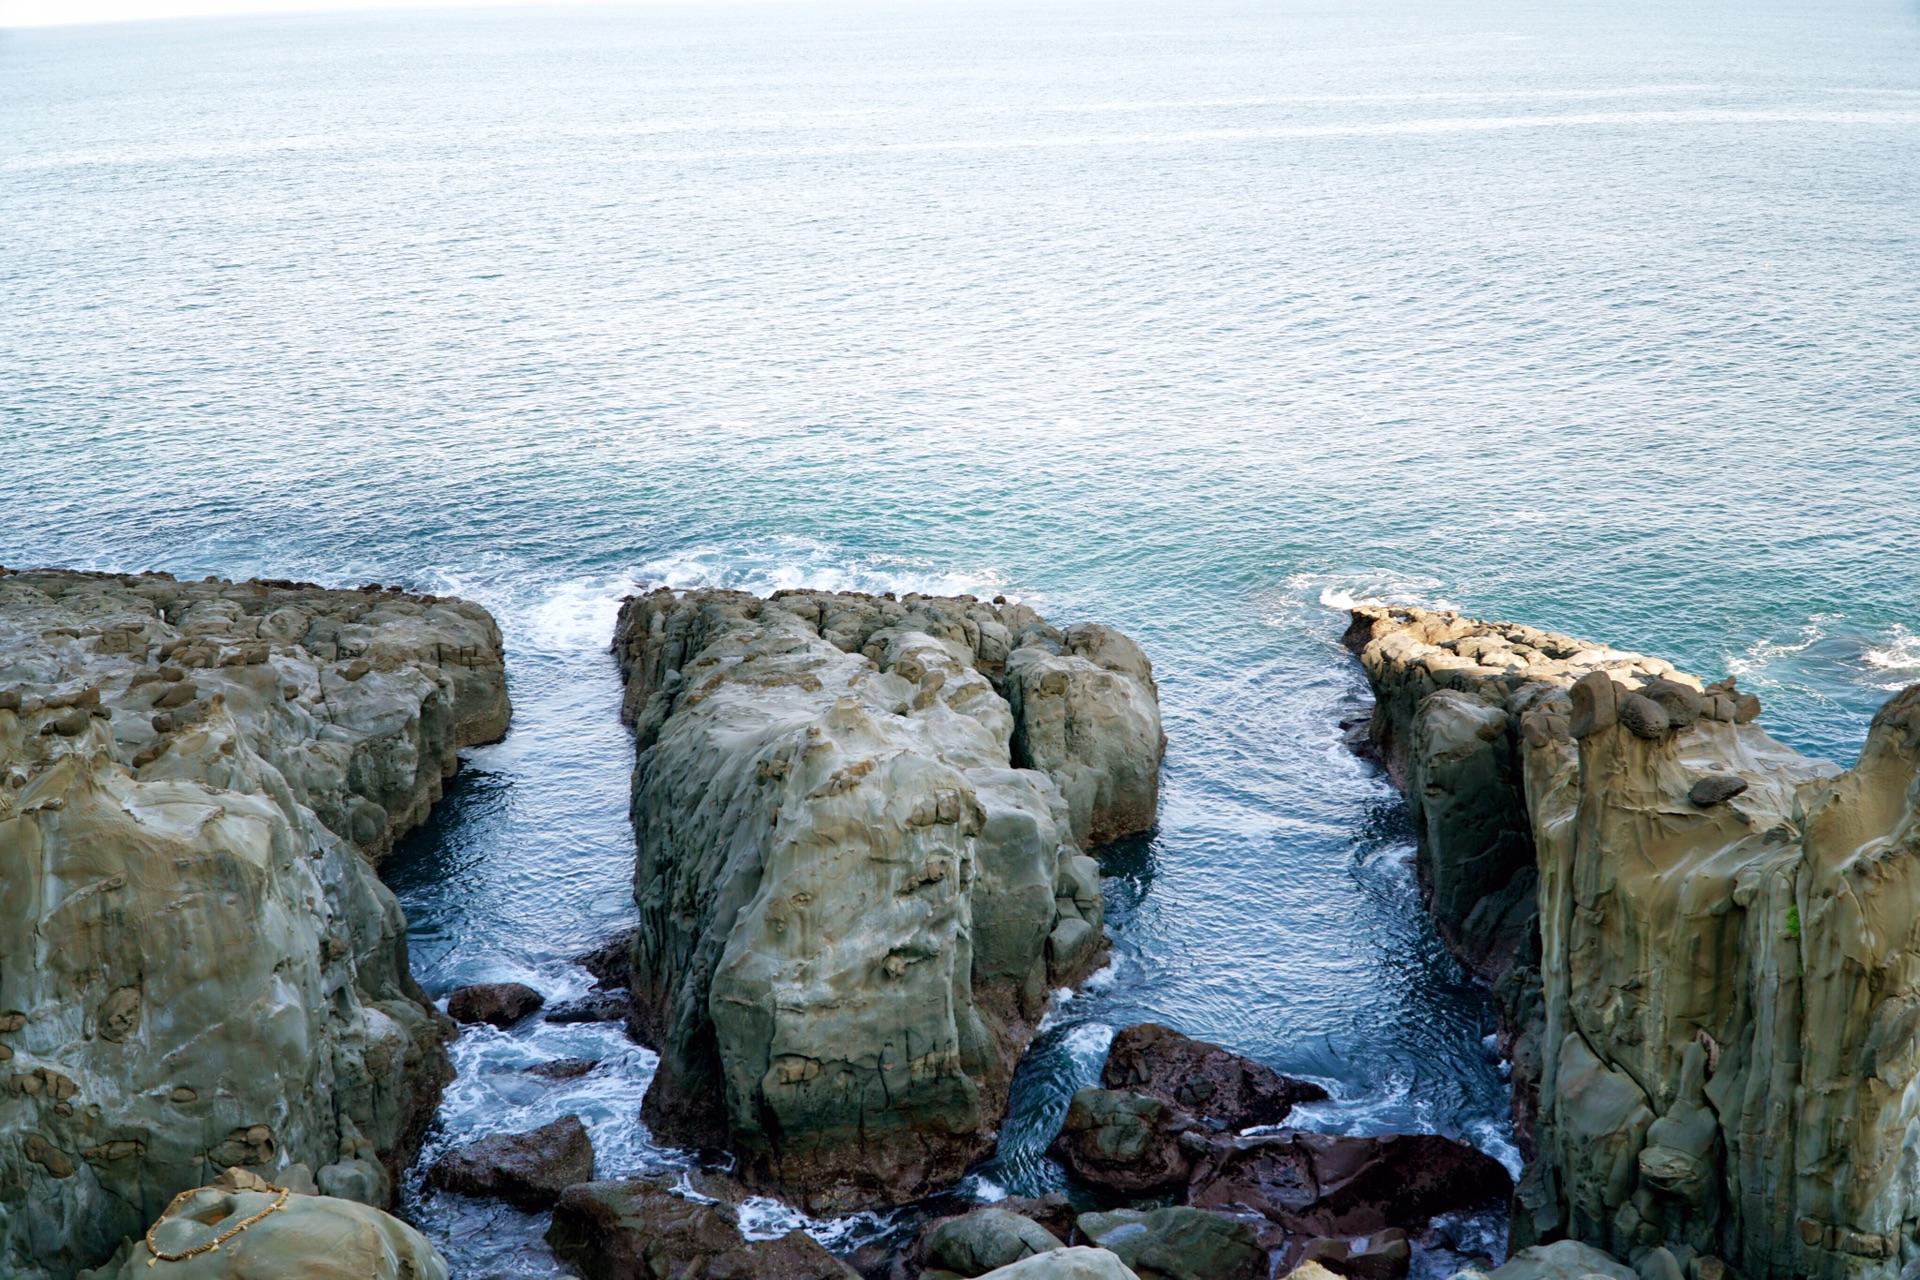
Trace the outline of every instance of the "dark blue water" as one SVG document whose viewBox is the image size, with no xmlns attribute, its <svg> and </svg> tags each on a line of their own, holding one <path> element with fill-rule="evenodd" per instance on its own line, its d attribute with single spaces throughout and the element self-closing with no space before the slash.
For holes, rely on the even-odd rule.
<svg viewBox="0 0 1920 1280">
<path fill-rule="evenodd" d="M 1772 730 L 1805 750 L 1850 759 L 1875 705 L 1920 673 L 1920 22 L 1912 3 L 1304 3 L 1063 4 L 675 5 L 195 21 L 0 34 L 0 562 L 402 583 L 481 599 L 506 627 L 518 721 L 506 743 L 476 752 L 449 805 L 386 867 L 413 920 L 416 965 L 430 989 L 511 976 L 563 997 L 586 986 L 566 959 L 628 920 L 627 743 L 606 645 L 617 597 L 635 583 L 1006 591 L 1062 622 L 1101 619 L 1137 635 L 1158 663 L 1170 744 L 1159 834 L 1108 854 L 1115 964 L 1057 1011 L 1028 1068 L 1003 1153 L 971 1186 L 1038 1190 L 1056 1175 L 1036 1154 L 1071 1082 L 1095 1073 L 1110 1028 L 1151 1016 L 1333 1087 L 1317 1125 L 1456 1133 L 1510 1158 L 1489 1005 L 1443 954 L 1420 915 L 1397 798 L 1339 744 L 1361 682 L 1333 641 L 1356 597 L 1448 604 L 1633 646 L 1760 691 Z M 667 1162 L 633 1120 L 651 1059 L 605 1029 L 466 1036 L 436 1145 L 580 1110 L 611 1174 Z M 411 1206 L 468 1275 L 543 1274 L 532 1217 L 415 1196 Z M 583 1082 L 540 1086 L 513 1068 L 568 1053 L 610 1057 Z"/>
</svg>

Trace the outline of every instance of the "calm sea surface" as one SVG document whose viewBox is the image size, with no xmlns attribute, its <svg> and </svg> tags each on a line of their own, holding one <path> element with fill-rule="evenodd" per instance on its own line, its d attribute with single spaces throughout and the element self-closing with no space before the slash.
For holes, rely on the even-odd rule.
<svg viewBox="0 0 1920 1280">
<path fill-rule="evenodd" d="M 1769 728 L 1801 748 L 1850 760 L 1879 701 L 1920 675 L 1920 12 L 1911 1 L 1060 3 L 742 6 L 416 13 L 180 22 L 0 33 L 0 562 L 397 583 L 481 599 L 506 627 L 518 719 L 506 743 L 476 751 L 441 815 L 385 868 L 412 919 L 415 965 L 429 989 L 514 977 L 562 997 L 587 985 L 566 959 L 630 920 L 629 748 L 606 646 L 618 597 L 637 584 L 1009 592 L 1062 621 L 1105 620 L 1139 637 L 1158 665 L 1170 744 L 1158 835 L 1107 853 L 1115 964 L 1060 1006 L 1023 1073 L 1001 1151 L 969 1188 L 1040 1191 L 1059 1176 L 1038 1156 L 1072 1086 L 1093 1078 L 1112 1027 L 1152 1017 L 1330 1085 L 1316 1126 L 1459 1134 L 1511 1160 L 1489 1003 L 1444 955 L 1420 914 L 1397 797 L 1339 744 L 1362 683 L 1335 640 L 1354 598 L 1448 604 L 1644 649 L 1761 692 Z M 602 1027 L 469 1032 L 433 1147 L 578 1111 L 592 1124 L 605 1176 L 668 1163 L 635 1121 L 652 1058 Z M 553 1274 L 536 1217 L 414 1190 L 408 1207 L 470 1277 Z M 610 1060 L 582 1082 L 539 1085 L 513 1068 L 582 1052 Z M 844 1244 L 876 1228 L 857 1221 L 816 1228 Z"/>
</svg>

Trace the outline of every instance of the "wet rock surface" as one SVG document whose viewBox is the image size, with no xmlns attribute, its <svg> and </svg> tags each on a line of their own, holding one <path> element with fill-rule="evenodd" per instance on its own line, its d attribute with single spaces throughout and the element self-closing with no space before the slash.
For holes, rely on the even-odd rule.
<svg viewBox="0 0 1920 1280">
<path fill-rule="evenodd" d="M 1286 1077 L 1268 1067 L 1216 1045 L 1190 1038 L 1170 1028 L 1150 1023 L 1120 1029 L 1112 1041 L 1102 1076 L 1106 1089 L 1131 1091 L 1154 1097 L 1208 1125 L 1236 1131 L 1255 1126 L 1283 1123 L 1296 1103 L 1324 1100 L 1328 1095 L 1319 1085 Z"/>
<path fill-rule="evenodd" d="M 505 982 L 469 985 L 455 990 L 448 995 L 447 1013 L 461 1024 L 484 1024 L 505 1028 L 543 1007 L 544 999 L 537 991 L 520 983 Z"/>
<path fill-rule="evenodd" d="M 492 1135 L 447 1153 L 432 1165 L 427 1176 L 432 1186 L 466 1195 L 501 1199 L 524 1208 L 537 1209 L 553 1205 L 566 1187 L 593 1180 L 594 1152 L 590 1137 L 577 1116 L 570 1115 L 526 1133 Z"/>
<path fill-rule="evenodd" d="M 740 1155 L 742 1176 L 820 1211 L 907 1200 L 952 1182 L 988 1145 L 1003 1113 L 1013 1065 L 1045 1009 L 1050 987 L 1075 980 L 1096 964 L 1103 944 L 1099 872 L 1083 841 L 1150 825 L 1162 742 L 1149 664 L 1135 645 L 1105 628 L 1055 629 L 1023 606 L 975 601 L 787 592 L 766 600 L 733 592 L 656 592 L 624 603 L 614 646 L 627 682 L 624 715 L 635 726 L 636 895 L 643 923 L 631 946 L 631 1032 L 662 1056 L 643 1111 L 655 1135 L 684 1145 L 725 1147 Z"/>
<path fill-rule="evenodd" d="M 1517 1102 L 1531 1094 L 1538 1116 L 1513 1214 L 1515 1247 L 1563 1235 L 1658 1270 L 1733 1268 L 1747 1277 L 1894 1280 L 1920 1221 L 1920 1193 L 1901 1170 L 1920 1103 L 1920 980 L 1907 959 L 1920 947 L 1920 790 L 1920 686 L 1903 691 L 1880 710 L 1852 770 L 1802 756 L 1758 728 L 1759 701 L 1727 681 L 1707 685 L 1652 659 L 1568 659 L 1565 670 L 1466 668 L 1464 648 L 1508 627 L 1414 610 L 1360 609 L 1350 634 L 1380 695 L 1376 739 L 1409 743 L 1441 697 L 1472 698 L 1489 724 L 1480 773 L 1445 772 L 1460 758 L 1410 748 L 1403 769 L 1422 811 L 1453 786 L 1451 805 L 1496 814 L 1503 832 L 1524 820 L 1529 834 L 1539 959 L 1510 1020 Z M 1459 833 L 1428 831 L 1432 860 L 1471 872 L 1483 846 Z M 1456 923 L 1464 936 L 1486 924 L 1485 917 Z"/>
<path fill-rule="evenodd" d="M 547 1239 L 556 1256 L 579 1271 L 584 1280 L 650 1280 L 667 1276 L 678 1280 L 857 1280 L 857 1274 L 806 1235 L 796 1230 L 773 1240 L 748 1240 L 739 1229 L 736 1211 L 729 1204 L 688 1199 L 647 1180 L 587 1182 L 566 1188 L 555 1207 Z"/>
<path fill-rule="evenodd" d="M 36 1280 L 99 1265 L 176 1193 L 232 1166 L 272 1173 L 297 1162 L 315 1170 L 319 1185 L 382 1201 L 432 1114 L 448 1071 L 443 1044 L 450 1027 L 407 972 L 404 919 L 370 864 L 430 811 L 463 746 L 500 737 L 509 717 L 498 630 L 483 609 L 463 601 L 384 590 L 334 591 L 293 583 L 176 582 L 165 575 L 0 572 L 0 854 L 8 888 L 0 894 L 0 1132 L 19 1136 L 0 1149 L 0 1271 Z"/>
</svg>

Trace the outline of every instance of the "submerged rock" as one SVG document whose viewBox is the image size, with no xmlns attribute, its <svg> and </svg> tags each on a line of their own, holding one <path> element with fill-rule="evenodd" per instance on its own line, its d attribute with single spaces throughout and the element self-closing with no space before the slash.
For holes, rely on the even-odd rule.
<svg viewBox="0 0 1920 1280">
<path fill-rule="evenodd" d="M 174 1194 L 229 1166 L 272 1172 L 303 1162 L 320 1183 L 384 1200 L 392 1174 L 409 1159 L 449 1074 L 443 1043 L 451 1027 L 408 974 L 404 918 L 370 863 L 427 814 L 464 746 L 501 736 L 509 718 L 498 630 L 483 609 L 465 602 L 396 592 L 44 571 L 0 574 L 0 990 L 0 1133 L 23 1136 L 0 1147 L 0 1273 L 40 1280 L 99 1264 Z"/>
<path fill-rule="evenodd" d="M 544 998 L 536 991 L 520 983 L 504 982 L 472 985 L 454 990 L 448 997 L 448 1013 L 458 1022 L 464 1024 L 484 1024 L 505 1028 L 544 1006 Z"/>
<path fill-rule="evenodd" d="M 1129 1090 L 1155 1097 L 1205 1123 L 1230 1130 L 1283 1123 L 1296 1103 L 1324 1100 L 1328 1095 L 1319 1085 L 1291 1079 L 1259 1063 L 1207 1042 L 1195 1040 L 1162 1025 L 1147 1023 L 1121 1029 L 1113 1038 L 1103 1072 L 1103 1082 L 1109 1090 Z"/>
<path fill-rule="evenodd" d="M 1568 661 L 1567 669 L 1458 673 L 1459 643 L 1503 627 L 1413 610 L 1355 610 L 1362 660 L 1383 695 L 1375 717 L 1386 739 L 1403 739 L 1443 684 L 1469 686 L 1473 697 L 1509 719 L 1484 749 L 1504 762 L 1479 782 L 1426 770 L 1423 810 L 1435 786 L 1465 786 L 1457 804 L 1512 808 L 1502 827 L 1525 822 L 1538 892 L 1538 1005 L 1514 1039 L 1539 1046 L 1532 1062 L 1515 1061 L 1516 1093 L 1538 1091 L 1537 1151 L 1516 1199 L 1514 1245 L 1562 1235 L 1620 1256 L 1651 1257 L 1655 1248 L 1721 1268 L 1721 1256 L 1748 1279 L 1895 1280 L 1920 1222 L 1920 1189 L 1910 1175 L 1910 1136 L 1920 1118 L 1920 975 L 1909 962 L 1920 942 L 1920 685 L 1883 706 L 1851 771 L 1802 756 L 1757 728 L 1758 701 L 1726 682 L 1707 686 L 1656 661 Z M 1471 868 L 1478 848 L 1467 839 L 1434 842 L 1433 861 Z"/>
<path fill-rule="evenodd" d="M 559 1198 L 546 1238 L 556 1257 L 578 1269 L 585 1280 L 649 1280 L 666 1276 L 677 1280 L 858 1280 L 857 1274 L 798 1229 L 772 1240 L 747 1240 L 739 1229 L 736 1211 L 729 1204 L 690 1200 L 648 1180 L 589 1182 L 568 1187 Z"/>
<path fill-rule="evenodd" d="M 787 592 L 766 601 L 735 592 L 657 592 L 624 603 L 615 640 L 639 750 L 632 801 L 638 848 L 635 890 L 643 924 L 633 938 L 630 1030 L 662 1057 L 643 1109 L 652 1132 L 667 1141 L 737 1151 L 745 1177 L 825 1210 L 912 1199 L 954 1179 L 989 1145 L 1003 1112 L 1013 1065 L 1047 1006 L 1050 986 L 1072 981 L 1098 961 L 1103 913 L 1097 865 L 1081 852 L 1081 836 L 1144 828 L 1162 744 L 1149 667 L 1135 645 L 1105 630 L 1071 639 L 1017 604 Z M 1032 722 L 1041 769 L 1016 768 L 1016 736 L 1045 708 L 1047 723 Z M 1031 676 L 1026 718 L 1011 707 L 1012 682 Z"/>
<path fill-rule="evenodd" d="M 551 1206 L 567 1186 L 593 1180 L 594 1150 L 590 1137 L 578 1117 L 570 1114 L 530 1132 L 492 1135 L 447 1153 L 431 1166 L 428 1177 L 433 1186 L 471 1196 L 498 1198 L 531 1210 Z"/>
</svg>

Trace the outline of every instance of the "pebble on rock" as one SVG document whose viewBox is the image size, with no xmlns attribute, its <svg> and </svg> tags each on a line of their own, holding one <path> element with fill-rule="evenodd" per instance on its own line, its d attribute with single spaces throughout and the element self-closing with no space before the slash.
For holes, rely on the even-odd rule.
<svg viewBox="0 0 1920 1280">
<path fill-rule="evenodd" d="M 1710 774 L 1699 779 L 1691 787 L 1688 794 L 1689 801 L 1697 807 L 1706 808 L 1720 804 L 1746 791 L 1749 785 L 1744 779 L 1728 774 Z"/>
<path fill-rule="evenodd" d="M 1669 730 L 1671 723 L 1667 712 L 1660 703 L 1637 693 L 1628 693 L 1620 701 L 1618 713 L 1620 722 L 1638 737 L 1649 740 L 1658 740 Z"/>
</svg>

